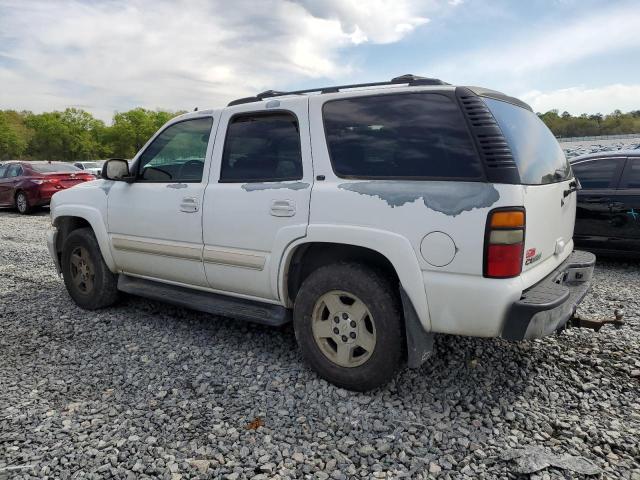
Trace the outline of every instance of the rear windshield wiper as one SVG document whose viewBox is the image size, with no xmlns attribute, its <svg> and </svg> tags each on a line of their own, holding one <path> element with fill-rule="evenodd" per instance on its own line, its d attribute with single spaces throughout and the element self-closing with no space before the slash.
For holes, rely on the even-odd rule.
<svg viewBox="0 0 640 480">
<path fill-rule="evenodd" d="M 563 191 L 564 198 L 565 198 L 571 194 L 571 193 L 576 192 L 582 188 L 577 178 L 575 179 L 569 183 L 569 188 Z"/>
</svg>

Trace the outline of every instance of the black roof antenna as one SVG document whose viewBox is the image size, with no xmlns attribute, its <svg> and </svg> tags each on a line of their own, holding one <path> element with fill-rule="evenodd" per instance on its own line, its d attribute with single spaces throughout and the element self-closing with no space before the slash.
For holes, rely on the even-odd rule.
<svg viewBox="0 0 640 480">
<path fill-rule="evenodd" d="M 198 111 L 198 107 L 195 107 L 194 110 L 194 112 L 197 112 Z"/>
</svg>

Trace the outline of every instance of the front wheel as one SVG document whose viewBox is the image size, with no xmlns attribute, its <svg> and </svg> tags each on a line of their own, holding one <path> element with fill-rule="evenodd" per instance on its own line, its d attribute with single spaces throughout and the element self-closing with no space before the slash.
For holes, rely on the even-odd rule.
<svg viewBox="0 0 640 480">
<path fill-rule="evenodd" d="M 111 305 L 116 301 L 118 296 L 116 275 L 111 272 L 104 261 L 97 242 L 92 230 L 88 228 L 83 228 L 72 231 L 65 240 L 62 253 L 62 269 L 64 281 L 69 294 L 79 307 L 89 310 L 99 309 Z"/>
<path fill-rule="evenodd" d="M 15 206 L 19 213 L 25 215 L 30 213 L 32 209 L 29 203 L 28 197 L 25 192 L 21 191 L 16 194 L 15 200 Z"/>
<path fill-rule="evenodd" d="M 394 286 L 377 271 L 356 263 L 341 263 L 318 268 L 304 281 L 296 298 L 294 310 L 294 330 L 303 355 L 310 365 L 320 376 L 337 385 L 351 390 L 364 391 L 384 385 L 393 378 L 402 360 L 403 340 L 400 306 Z"/>
</svg>

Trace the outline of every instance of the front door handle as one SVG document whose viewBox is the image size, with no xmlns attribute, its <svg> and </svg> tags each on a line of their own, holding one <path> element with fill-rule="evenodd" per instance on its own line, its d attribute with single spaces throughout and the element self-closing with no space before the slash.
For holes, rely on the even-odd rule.
<svg viewBox="0 0 640 480">
<path fill-rule="evenodd" d="M 295 216 L 296 212 L 295 203 L 290 200 L 273 200 L 272 202 L 270 211 L 272 216 L 283 217 L 290 217 Z"/>
<path fill-rule="evenodd" d="M 181 202 L 180 207 L 180 211 L 188 213 L 193 213 L 198 211 L 199 207 L 198 200 L 194 197 L 184 197 Z"/>
</svg>

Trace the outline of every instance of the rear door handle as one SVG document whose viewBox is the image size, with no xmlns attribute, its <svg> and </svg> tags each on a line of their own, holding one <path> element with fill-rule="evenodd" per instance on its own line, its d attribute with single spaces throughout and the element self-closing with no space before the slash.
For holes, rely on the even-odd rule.
<svg viewBox="0 0 640 480">
<path fill-rule="evenodd" d="M 181 202 L 180 207 L 180 211 L 188 213 L 193 213 L 198 211 L 199 207 L 198 200 L 194 197 L 184 197 Z"/>
<path fill-rule="evenodd" d="M 272 202 L 270 211 L 272 216 L 281 217 L 293 217 L 296 213 L 295 203 L 290 200 L 273 200 Z"/>
</svg>

